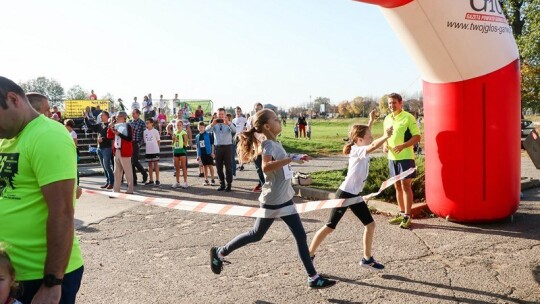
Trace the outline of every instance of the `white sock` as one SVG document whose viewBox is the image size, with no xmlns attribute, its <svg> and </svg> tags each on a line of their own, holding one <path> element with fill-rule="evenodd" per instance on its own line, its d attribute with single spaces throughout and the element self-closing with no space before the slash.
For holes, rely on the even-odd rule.
<svg viewBox="0 0 540 304">
<path fill-rule="evenodd" d="M 309 278 L 310 281 L 314 281 L 318 279 L 319 278 L 319 274 L 315 274 L 317 275 L 311 276 Z"/>
<path fill-rule="evenodd" d="M 221 249 L 219 249 L 217 255 L 219 259 L 223 261 L 224 260 L 224 256 L 221 252 Z"/>
</svg>

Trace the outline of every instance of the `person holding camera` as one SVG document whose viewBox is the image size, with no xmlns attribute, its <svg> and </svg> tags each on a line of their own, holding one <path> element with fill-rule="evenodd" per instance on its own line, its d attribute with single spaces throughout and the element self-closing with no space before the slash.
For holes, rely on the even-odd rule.
<svg viewBox="0 0 540 304">
<path fill-rule="evenodd" d="M 120 192 L 120 188 L 122 181 L 122 176 L 125 172 L 125 175 L 128 186 L 127 194 L 133 194 L 134 190 L 133 174 L 131 160 L 133 152 L 133 147 L 132 143 L 133 139 L 133 128 L 126 122 L 127 118 L 127 113 L 123 111 L 119 111 L 115 122 L 110 123 L 107 132 L 107 138 L 113 140 L 114 170 L 114 179 L 113 192 Z"/>
<path fill-rule="evenodd" d="M 233 134 L 236 132 L 226 115 L 225 108 L 218 108 L 218 118 L 213 120 L 212 124 L 207 127 L 206 131 L 213 134 L 214 138 L 215 152 L 215 159 L 217 171 L 220 182 L 220 187 L 216 190 L 230 192 L 231 190 L 233 177 L 232 176 L 232 146 Z M 223 171 L 223 166 L 225 166 L 225 175 Z"/>
</svg>

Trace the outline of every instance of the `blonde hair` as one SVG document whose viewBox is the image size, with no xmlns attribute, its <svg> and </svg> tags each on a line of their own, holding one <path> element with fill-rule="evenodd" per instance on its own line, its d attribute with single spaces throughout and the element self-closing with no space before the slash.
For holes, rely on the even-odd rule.
<svg viewBox="0 0 540 304">
<path fill-rule="evenodd" d="M 363 138 L 368 130 L 369 130 L 369 126 L 360 124 L 358 124 L 352 126 L 349 133 L 349 143 L 346 144 L 343 148 L 343 154 L 345 155 L 349 155 L 352 147 L 355 143 L 358 138 Z"/>
<path fill-rule="evenodd" d="M 237 153 L 239 158 L 243 163 L 247 163 L 253 160 L 256 156 L 256 151 L 260 143 L 255 136 L 255 133 L 263 133 L 263 126 L 269 122 L 272 117 L 275 113 L 269 109 L 264 109 L 257 112 L 252 116 L 252 123 L 253 127 L 240 135 L 239 148 Z"/>
<path fill-rule="evenodd" d="M 11 260 L 4 246 L 0 242 L 0 267 L 6 267 L 8 271 L 8 272 L 13 279 L 15 279 L 15 271 L 11 262 Z M 10 289 L 10 296 L 13 297 L 16 295 L 19 286 L 17 282 L 15 281 L 13 285 Z"/>
</svg>

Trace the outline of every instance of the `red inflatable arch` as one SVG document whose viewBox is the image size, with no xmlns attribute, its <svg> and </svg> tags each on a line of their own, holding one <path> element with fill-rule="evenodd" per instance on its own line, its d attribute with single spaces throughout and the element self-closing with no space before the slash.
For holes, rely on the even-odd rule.
<svg viewBox="0 0 540 304">
<path fill-rule="evenodd" d="M 357 1 L 379 5 L 386 18 L 419 68 L 423 79 L 426 169 L 426 198 L 429 208 L 439 216 L 465 222 L 490 221 L 506 218 L 518 209 L 520 192 L 520 75 L 517 45 L 497 0 L 357 0 Z"/>
</svg>

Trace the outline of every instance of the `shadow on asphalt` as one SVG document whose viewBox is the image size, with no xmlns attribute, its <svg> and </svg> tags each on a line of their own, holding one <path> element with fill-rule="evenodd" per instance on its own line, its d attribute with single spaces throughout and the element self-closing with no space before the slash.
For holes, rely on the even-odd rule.
<svg viewBox="0 0 540 304">
<path fill-rule="evenodd" d="M 454 223 L 460 225 L 460 226 L 437 225 L 427 224 L 418 221 L 414 223 L 414 229 L 433 229 L 453 231 L 486 235 L 496 235 L 508 237 L 514 237 L 534 240 L 538 240 L 540 237 L 537 233 L 528 233 L 528 232 L 539 227 L 533 223 L 540 223 L 540 214 L 521 213 L 517 212 L 514 216 L 514 221 L 510 222 L 507 220 L 496 223 L 482 224 L 472 224 Z"/>
<path fill-rule="evenodd" d="M 532 271 L 533 278 L 534 278 L 536 282 L 540 284 L 540 266 L 537 266 L 533 268 Z"/>
<path fill-rule="evenodd" d="M 368 283 L 353 280 L 345 278 L 327 275 L 327 277 L 346 283 L 385 290 L 404 293 L 428 298 L 444 300 L 453 302 L 483 304 L 490 304 L 493 302 L 488 302 L 475 299 L 472 299 L 454 296 L 450 296 L 426 292 L 410 289 L 399 288 Z M 441 288 L 468 293 L 475 295 L 483 295 L 498 299 L 503 299 L 509 303 L 518 303 L 533 304 L 536 302 L 525 301 L 506 297 L 499 294 L 478 290 L 454 286 L 450 287 L 445 285 L 428 282 L 413 280 L 404 277 L 393 275 L 381 275 L 382 278 L 389 280 L 404 282 L 415 283 Z M 342 302 L 334 302 L 338 304 Z"/>
<path fill-rule="evenodd" d="M 328 302 L 331 303 L 348 304 L 362 304 L 362 302 L 355 302 L 343 300 L 335 299 L 328 299 Z"/>
</svg>

